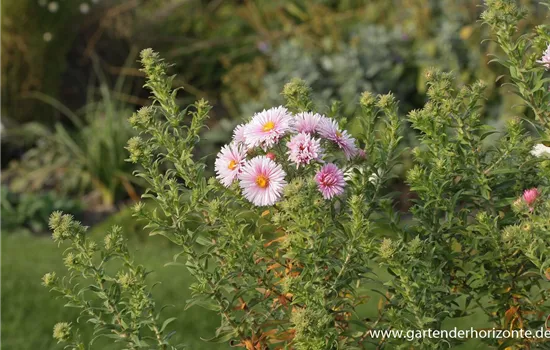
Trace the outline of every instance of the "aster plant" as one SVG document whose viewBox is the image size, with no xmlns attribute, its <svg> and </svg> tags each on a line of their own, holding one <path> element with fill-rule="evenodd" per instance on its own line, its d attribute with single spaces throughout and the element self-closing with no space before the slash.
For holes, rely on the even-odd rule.
<svg viewBox="0 0 550 350">
<path fill-rule="evenodd" d="M 70 215 L 55 211 L 50 218 L 49 225 L 53 232 L 53 239 L 60 245 L 69 243 L 63 253 L 63 261 L 68 271 L 67 275 L 60 278 L 53 272 L 44 274 L 42 284 L 67 302 L 65 306 L 81 310 L 77 322 L 81 324 L 87 324 L 93 327 L 93 337 L 85 341 L 78 330 L 72 323 L 60 322 L 54 326 L 53 337 L 60 343 L 65 343 L 64 349 L 83 350 L 91 347 L 100 338 L 107 338 L 119 344 L 121 348 L 129 349 L 152 348 L 163 350 L 173 350 L 180 348 L 169 344 L 174 332 L 168 332 L 167 327 L 175 318 L 162 319 L 160 311 L 152 296 L 151 289 L 146 282 L 146 276 L 150 273 L 143 266 L 135 263 L 124 238 L 120 227 L 115 226 L 105 235 L 103 244 L 99 244 L 87 236 L 87 227 L 83 226 Z"/>
<path fill-rule="evenodd" d="M 153 213 L 143 210 L 143 203 L 136 206 L 136 213 L 146 218 L 153 233 L 163 235 L 182 248 L 182 253 L 174 259 L 185 259 L 185 264 L 198 281 L 190 287 L 195 295 L 188 305 L 199 305 L 220 313 L 223 322 L 212 341 L 226 341 L 250 349 L 284 346 L 288 344 L 303 348 L 332 344 L 355 345 L 359 338 L 341 337 L 354 328 L 352 320 L 359 321 L 353 309 L 367 299 L 357 284 L 369 276 L 368 259 L 374 248 L 375 226 L 373 215 L 382 207 L 388 209 L 392 205 L 383 188 L 399 158 L 398 148 L 400 123 L 397 112 L 397 103 L 392 95 L 376 96 L 366 92 L 362 97 L 362 119 L 369 145 L 351 136 L 345 128 L 345 120 L 339 119 L 339 106 L 335 104 L 323 114 L 316 111 L 311 101 L 309 88 L 299 79 L 285 85 L 283 93 L 288 104 L 259 112 L 244 124 L 236 126 L 231 143 L 222 147 L 215 160 L 216 177 L 205 179 L 206 164 L 191 157 L 210 106 L 203 100 L 182 110 L 177 107 L 166 71 L 167 65 L 151 50 L 142 51 L 142 61 L 154 99 L 152 106 L 142 108 L 130 120 L 142 135 L 129 141 L 130 160 L 141 164 L 144 170 L 138 174 L 152 186 L 146 196 L 159 205 Z M 162 172 L 159 166 L 170 162 L 172 171 Z M 376 169 L 380 182 L 368 181 Z M 376 134 L 383 126 L 385 133 Z M 371 195 L 363 193 L 367 187 Z"/>
<path fill-rule="evenodd" d="M 248 349 L 438 349 L 456 346 L 467 339 L 420 336 L 407 338 L 376 336 L 375 330 L 421 331 L 445 329 L 451 321 L 468 316 L 488 320 L 485 325 L 500 330 L 534 330 L 548 325 L 550 264 L 549 213 L 550 158 L 547 149 L 549 94 L 547 84 L 543 45 L 529 45 L 550 40 L 547 28 L 537 28 L 535 35 L 518 37 L 516 44 L 510 44 L 523 12 L 510 0 L 489 1 L 483 19 L 492 27 L 505 55 L 495 59 L 510 69 L 509 82 L 530 108 L 527 116 L 510 119 L 504 130 L 496 130 L 483 122 L 485 83 L 479 82 L 456 89 L 453 75 L 433 69 L 426 72 L 428 100 L 423 108 L 409 113 L 406 120 L 417 134 L 418 146 L 411 151 L 412 163 L 405 180 L 414 196 L 408 214 L 395 211 L 396 195 L 390 190 L 395 171 L 403 158 L 400 143 L 404 123 L 393 95 L 361 94 L 354 122 L 361 127 L 351 136 L 337 102 L 324 109 L 313 104 L 310 89 L 302 80 L 294 80 L 283 87 L 284 105 L 259 112 L 234 129 L 232 141 L 218 152 L 214 163 L 215 176 L 207 178 L 207 162 L 194 156 L 210 106 L 203 99 L 181 110 L 176 103 L 168 66 L 152 49 L 142 51 L 141 60 L 154 103 L 136 112 L 129 121 L 140 133 L 128 142 L 129 160 L 143 166 L 136 174 L 150 185 L 143 197 L 156 205 L 153 210 L 145 210 L 145 202 L 135 205 L 135 214 L 145 219 L 150 233 L 164 236 L 182 249 L 173 262 L 184 265 L 196 278 L 187 307 L 196 305 L 218 312 L 222 322 L 210 340 Z M 530 348 L 547 345 L 544 338 L 481 338 L 487 348 Z M 360 307 L 371 300 L 378 304 L 377 311 L 366 318 Z M 68 338 L 70 323 L 56 326 L 57 338 Z M 531 58 L 525 62 L 512 50 L 517 45 Z"/>
</svg>

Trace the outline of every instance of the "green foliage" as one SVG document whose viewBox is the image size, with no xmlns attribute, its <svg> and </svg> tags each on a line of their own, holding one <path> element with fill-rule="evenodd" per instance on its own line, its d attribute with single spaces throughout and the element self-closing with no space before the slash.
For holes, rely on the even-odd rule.
<svg viewBox="0 0 550 350">
<path fill-rule="evenodd" d="M 298 36 L 314 41 L 330 30 L 336 38 L 341 30 L 350 23 L 361 19 L 366 12 L 363 7 L 370 1 L 323 1 L 297 0 L 289 2 L 276 2 L 265 0 L 248 3 L 225 1 L 212 3 L 200 1 L 186 1 L 178 0 L 169 2 L 156 0 L 150 1 L 136 8 L 134 19 L 135 28 L 132 40 L 139 43 L 141 47 L 152 46 L 172 62 L 177 62 L 178 85 L 183 85 L 187 92 L 198 98 L 206 97 L 216 100 L 220 99 L 221 81 L 231 81 L 227 74 L 234 69 L 241 70 L 249 65 L 264 52 L 286 38 Z M 236 112 L 236 108 L 227 100 L 223 102 L 230 111 Z M 226 92 L 230 92 L 233 88 L 228 83 Z"/>
<path fill-rule="evenodd" d="M 243 114 L 252 115 L 254 111 L 283 103 L 279 88 L 293 77 L 298 77 L 304 80 L 314 91 L 313 99 L 319 106 L 337 100 L 343 103 L 343 114 L 350 116 L 355 112 L 357 95 L 364 91 L 379 93 L 393 92 L 399 100 L 404 100 L 414 93 L 415 81 L 414 71 L 409 71 L 412 57 L 408 56 L 410 43 L 399 30 L 390 31 L 381 26 L 359 27 L 348 39 L 339 44 L 338 50 L 334 51 L 321 48 L 309 48 L 299 39 L 283 42 L 270 57 L 275 68 L 263 77 L 263 87 L 257 100 L 250 101 L 250 96 L 245 95 L 241 97 Z"/>
<path fill-rule="evenodd" d="M 53 232 L 53 238 L 55 242 L 71 241 L 71 246 L 64 251 L 64 263 L 69 272 L 69 276 L 59 279 L 54 272 L 45 274 L 42 279 L 43 285 L 53 291 L 61 294 L 67 301 L 66 307 L 74 307 L 81 310 L 80 318 L 94 325 L 94 338 L 90 341 L 90 345 L 98 338 L 105 337 L 124 344 L 124 348 L 133 349 L 145 348 L 166 349 L 177 349 L 168 342 L 175 332 L 168 332 L 167 326 L 175 319 L 171 318 L 163 320 L 147 285 L 145 279 L 149 272 L 142 266 L 135 263 L 128 251 L 127 243 L 121 235 L 121 229 L 115 226 L 105 235 L 103 246 L 99 246 L 96 242 L 86 237 L 86 228 L 67 214 L 63 215 L 59 212 L 54 212 L 51 216 L 49 224 Z M 58 341 L 67 343 L 66 349 L 86 349 L 78 333 L 72 331 L 69 323 L 57 323 L 54 328 L 54 336 Z M 120 262 L 116 273 L 109 271 L 108 266 Z"/>
<path fill-rule="evenodd" d="M 411 209 L 413 221 L 398 240 L 392 243 L 392 253 L 381 254 L 382 259 L 396 278 L 388 284 L 391 297 L 388 301 L 387 309 L 391 324 L 400 329 L 440 329 L 444 319 L 466 315 L 472 311 L 471 302 L 484 310 L 497 328 L 504 329 L 514 325 L 508 316 L 512 310 L 521 310 L 521 326 L 529 329 L 534 327 L 538 318 L 534 316 L 530 325 L 528 314 L 546 309 L 545 298 L 533 300 L 532 288 L 541 282 L 541 275 L 526 273 L 532 268 L 525 256 L 517 256 L 515 250 L 503 250 L 499 230 L 516 221 L 509 205 L 524 189 L 535 186 L 544 186 L 547 182 L 547 174 L 538 172 L 539 164 L 529 160 L 532 143 L 519 120 L 511 120 L 495 146 L 487 145 L 486 137 L 496 131 L 481 122 L 481 107 L 484 85 L 479 83 L 455 92 L 451 87 L 451 75 L 432 70 L 428 74 L 430 100 L 423 109 L 411 112 L 408 117 L 412 127 L 420 131 L 420 146 L 414 150 L 415 166 L 407 173 L 407 181 L 418 198 Z M 420 347 L 437 348 L 439 341 L 424 339 L 415 344 Z M 466 305 L 460 304 L 466 296 Z"/>
<path fill-rule="evenodd" d="M 49 215 L 54 211 L 62 211 L 74 213 L 78 215 L 82 210 L 82 205 L 78 201 L 62 197 L 53 192 L 39 193 L 27 193 L 17 194 L 10 191 L 6 186 L 2 186 L 1 195 L 1 201 L 2 229 L 9 231 L 21 228 L 25 228 L 35 233 L 42 233 L 47 231 Z"/>
<path fill-rule="evenodd" d="M 519 7 L 513 2 L 494 0 L 487 3 L 489 9 L 482 14 L 483 21 L 490 26 L 495 34 L 495 40 L 505 53 L 505 57 L 495 57 L 491 62 L 497 62 L 506 68 L 509 72 L 510 79 L 516 90 L 515 92 L 520 96 L 524 103 L 533 113 L 537 122 L 547 129 L 550 128 L 550 123 L 548 116 L 550 109 L 548 102 L 550 95 L 547 86 L 550 79 L 544 77 L 545 73 L 537 61 L 542 56 L 542 52 L 547 48 L 550 42 L 549 25 L 541 25 L 535 28 L 534 32 L 516 36 L 519 22 L 527 16 L 526 8 Z"/>
<path fill-rule="evenodd" d="M 57 101 L 46 95 L 36 93 L 34 96 L 62 111 L 72 122 L 73 126 L 67 126 L 62 123 L 55 123 L 53 130 L 38 123 L 29 123 L 23 126 L 21 131 L 11 130 L 8 136 L 12 139 L 29 135 L 38 140 L 35 147 L 27 151 L 20 160 L 14 160 L 3 176 L 3 180 L 8 182 L 11 190 L 15 192 L 35 191 L 45 188 L 53 188 L 63 195 L 87 195 L 94 204 L 108 208 L 112 208 L 116 200 L 121 199 L 124 195 L 137 198 L 135 187 L 136 180 L 131 173 L 134 168 L 125 161 L 126 156 L 123 148 L 127 141 L 134 133 L 123 116 L 129 113 L 128 107 L 114 99 L 105 82 L 100 85 L 100 100 L 96 102 L 92 95 L 89 102 L 82 110 L 83 118 L 74 113 Z"/>
</svg>

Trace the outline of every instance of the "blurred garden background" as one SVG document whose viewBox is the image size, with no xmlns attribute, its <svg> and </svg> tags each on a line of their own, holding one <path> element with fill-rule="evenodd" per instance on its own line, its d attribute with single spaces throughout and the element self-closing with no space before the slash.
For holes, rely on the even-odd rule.
<svg viewBox="0 0 550 350">
<path fill-rule="evenodd" d="M 223 349 L 228 345 L 204 343 L 201 339 L 211 337 L 218 323 L 217 316 L 194 306 L 184 311 L 189 282 L 185 268 L 163 266 L 177 251 L 164 240 L 149 236 L 142 223 L 132 218 L 127 208 L 140 198 L 144 186 L 133 174 L 133 165 L 127 162 L 126 142 L 134 133 L 127 121 L 133 111 L 149 103 L 137 61 L 139 51 L 150 46 L 173 64 L 174 86 L 184 86 L 178 97 L 182 106 L 202 97 L 214 104 L 200 151 L 212 163 L 218 148 L 230 139 L 233 127 L 255 112 L 282 102 L 280 90 L 292 77 L 300 77 L 312 86 L 317 106 L 328 108 L 333 100 L 342 100 L 342 112 L 352 120 L 362 90 L 380 93 L 393 92 L 401 102 L 402 116 L 425 103 L 425 69 L 434 66 L 456 73 L 459 85 L 481 79 L 488 83 L 486 113 L 496 128 L 523 110 L 510 108 L 520 101 L 496 78 L 503 74 L 502 67 L 488 64 L 488 53 L 497 53 L 495 43 L 483 40 L 489 31 L 478 22 L 483 0 L 207 0 L 3 0 L 1 7 L 1 131 L 2 325 L 1 336 L 4 349 L 61 349 L 50 336 L 53 325 L 60 319 L 76 319 L 77 311 L 62 308 L 63 300 L 54 300 L 39 280 L 46 271 L 64 271 L 60 253 L 49 237 L 47 222 L 50 213 L 58 209 L 73 214 L 90 228 L 90 234 L 101 240 L 110 224 L 122 225 L 139 260 L 154 271 L 152 278 L 164 284 L 157 292 L 158 304 L 175 304 L 167 313 L 178 316 L 176 338 L 193 349 Z M 545 21 L 547 14 L 536 0 L 519 0 L 532 14 L 522 25 L 525 31 Z M 407 208 L 407 188 L 397 180 L 396 190 L 402 192 L 400 206 Z"/>
</svg>

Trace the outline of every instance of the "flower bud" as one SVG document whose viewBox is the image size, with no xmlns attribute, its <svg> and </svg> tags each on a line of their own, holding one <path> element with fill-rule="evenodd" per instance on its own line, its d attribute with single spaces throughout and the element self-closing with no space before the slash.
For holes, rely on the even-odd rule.
<svg viewBox="0 0 550 350">
<path fill-rule="evenodd" d="M 525 202 L 521 199 L 523 198 L 519 198 L 515 200 L 512 205 L 512 208 L 515 213 L 519 213 L 523 212 L 526 208 Z"/>
<path fill-rule="evenodd" d="M 55 211 L 57 212 L 52 213 L 49 220 L 49 228 L 53 230 L 52 236 L 55 242 L 59 242 L 71 238 L 84 232 L 85 228 L 81 226 L 79 222 L 74 221 L 73 216 L 68 214 L 63 214 L 59 211 Z"/>
<path fill-rule="evenodd" d="M 421 253 L 422 251 L 422 240 L 418 237 L 420 236 L 417 236 L 409 242 L 408 247 L 410 254 L 415 255 L 417 255 Z"/>
<path fill-rule="evenodd" d="M 396 250 L 396 248 L 394 242 L 389 238 L 384 238 L 380 246 L 380 256 L 384 259 L 390 259 L 394 254 Z"/>
<path fill-rule="evenodd" d="M 62 218 L 63 215 L 61 211 L 54 211 L 50 216 L 49 221 L 49 225 L 50 229 L 54 230 L 58 228 L 60 226 Z"/>
<path fill-rule="evenodd" d="M 366 91 L 361 94 L 360 103 L 363 107 L 368 108 L 373 108 L 376 102 L 376 99 L 374 95 L 370 92 Z"/>
<path fill-rule="evenodd" d="M 133 163 L 138 163 L 139 161 L 147 159 L 150 154 L 150 152 L 147 147 L 144 141 L 138 136 L 129 139 L 126 148 L 130 154 L 129 160 Z"/>
<path fill-rule="evenodd" d="M 518 236 L 519 234 L 519 230 L 518 226 L 514 225 L 510 226 L 507 226 L 502 232 L 502 240 L 505 242 L 511 242 L 515 240 Z"/>
<path fill-rule="evenodd" d="M 145 128 L 151 125 L 152 119 L 153 121 L 154 110 L 152 106 L 147 106 L 141 108 L 129 118 L 129 121 L 132 126 L 136 128 Z"/>
<path fill-rule="evenodd" d="M 428 82 L 434 81 L 436 79 L 440 76 L 440 70 L 434 67 L 429 67 L 425 72 L 425 77 Z"/>
<path fill-rule="evenodd" d="M 55 285 L 57 283 L 58 279 L 54 271 L 50 273 L 46 273 L 42 278 L 42 285 L 44 285 L 46 287 L 51 287 Z"/>
<path fill-rule="evenodd" d="M 53 329 L 53 338 L 57 340 L 58 342 L 59 343 L 68 341 L 71 337 L 71 323 L 61 322 L 55 325 Z"/>
<path fill-rule="evenodd" d="M 530 188 L 532 189 L 525 190 L 523 194 L 523 199 L 530 208 L 533 209 L 533 206 L 537 200 L 538 196 L 539 198 L 540 193 L 537 188 Z"/>
<path fill-rule="evenodd" d="M 300 101 L 305 102 L 310 100 L 311 93 L 311 89 L 304 80 L 297 78 L 293 78 L 289 83 L 285 84 L 283 88 L 282 95 L 288 100 Z"/>
<path fill-rule="evenodd" d="M 136 281 L 135 278 L 128 273 L 125 273 L 119 272 L 118 276 L 118 282 L 123 289 L 127 289 L 134 285 Z"/>
<path fill-rule="evenodd" d="M 139 201 L 141 202 L 136 202 L 132 208 L 133 213 L 137 215 L 143 213 L 144 208 L 145 206 L 144 202 L 143 202 Z"/>
<path fill-rule="evenodd" d="M 123 243 L 123 238 L 121 232 L 121 228 L 118 226 L 113 226 L 110 232 L 105 236 L 104 241 L 104 245 L 106 250 L 118 250 L 122 247 Z"/>
<path fill-rule="evenodd" d="M 70 269 L 75 267 L 78 263 L 78 260 L 76 256 L 71 252 L 70 252 L 68 253 L 67 253 L 64 259 L 64 263 L 66 267 Z"/>
<path fill-rule="evenodd" d="M 396 101 L 395 98 L 392 93 L 387 93 L 389 94 L 381 95 L 379 96 L 377 104 L 379 108 L 384 109 L 388 109 L 395 105 Z"/>
</svg>

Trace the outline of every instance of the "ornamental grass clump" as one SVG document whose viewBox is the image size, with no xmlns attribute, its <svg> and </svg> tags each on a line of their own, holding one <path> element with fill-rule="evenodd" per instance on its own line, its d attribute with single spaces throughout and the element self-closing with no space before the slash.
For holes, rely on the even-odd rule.
<svg viewBox="0 0 550 350">
<path fill-rule="evenodd" d="M 215 175 L 209 178 L 206 160 L 194 157 L 210 107 L 204 99 L 182 109 L 177 105 L 167 64 L 151 49 L 142 51 L 141 60 L 154 103 L 138 111 L 129 121 L 140 134 L 128 141 L 129 160 L 142 166 L 135 174 L 148 183 L 145 201 L 135 205 L 135 214 L 145 220 L 152 235 L 162 235 L 182 249 L 172 263 L 184 265 L 195 278 L 187 306 L 200 306 L 218 313 L 222 322 L 210 340 L 248 349 L 360 349 L 367 348 L 438 349 L 457 346 L 468 339 L 448 337 L 379 337 L 374 330 L 422 331 L 446 329 L 450 323 L 467 316 L 488 320 L 483 329 L 509 330 L 535 330 L 546 327 L 550 309 L 548 283 L 550 275 L 549 202 L 550 160 L 547 154 L 549 98 L 545 65 L 538 62 L 545 48 L 530 42 L 550 42 L 548 28 L 539 26 L 534 35 L 514 36 L 523 12 L 510 1 L 489 1 L 483 18 L 494 30 L 505 55 L 495 59 L 510 69 L 509 83 L 530 108 L 526 117 L 510 119 L 500 131 L 484 123 L 484 82 L 458 87 L 452 74 L 433 69 L 426 71 L 427 101 L 424 108 L 410 112 L 405 120 L 399 116 L 398 103 L 392 94 L 376 95 L 366 92 L 359 97 L 360 110 L 353 120 L 342 119 L 338 102 L 325 109 L 312 103 L 310 89 L 302 80 L 293 80 L 282 89 L 286 104 L 259 112 L 234 130 L 231 142 L 221 148 L 214 162 Z M 407 124 L 416 132 L 417 146 L 410 151 L 412 164 L 404 179 L 414 195 L 409 213 L 395 211 L 396 196 L 391 187 L 404 154 L 400 142 L 403 129 Z M 535 348 L 547 339 L 505 337 L 479 339 L 489 348 Z M 134 292 L 140 276 L 132 268 L 115 279 L 121 287 Z M 54 228 L 54 238 L 83 240 L 85 235 L 80 226 L 71 223 L 69 231 Z M 65 262 L 72 270 L 83 261 L 80 248 L 65 254 Z M 134 327 L 120 327 L 115 321 L 116 335 L 143 334 Z M 361 306 L 370 301 L 379 304 L 375 314 L 365 315 Z M 149 317 L 154 304 L 148 293 L 148 304 L 138 318 Z M 113 299 L 111 315 L 120 314 L 123 303 Z M 522 59 L 510 49 L 520 45 L 530 59 Z M 56 333 L 59 339 L 66 339 L 65 324 Z M 382 267 L 389 275 L 374 272 L 373 267 Z M 158 348 L 165 344 L 150 342 L 148 347 Z M 152 323 L 138 323 L 154 331 Z M 49 274 L 44 281 L 57 280 Z"/>
</svg>

